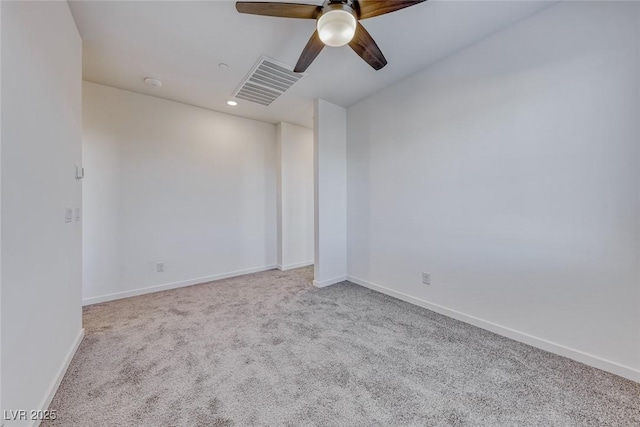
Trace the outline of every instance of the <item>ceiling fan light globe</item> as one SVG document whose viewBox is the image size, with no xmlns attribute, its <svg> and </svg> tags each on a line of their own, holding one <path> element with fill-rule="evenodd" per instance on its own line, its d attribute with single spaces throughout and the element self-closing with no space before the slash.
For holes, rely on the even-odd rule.
<svg viewBox="0 0 640 427">
<path fill-rule="evenodd" d="M 318 20 L 317 25 L 318 34 L 322 42 L 326 45 L 332 47 L 339 47 L 347 44 L 354 38 L 357 22 L 355 16 L 351 13 L 345 10 L 330 10 L 322 15 Z"/>
</svg>

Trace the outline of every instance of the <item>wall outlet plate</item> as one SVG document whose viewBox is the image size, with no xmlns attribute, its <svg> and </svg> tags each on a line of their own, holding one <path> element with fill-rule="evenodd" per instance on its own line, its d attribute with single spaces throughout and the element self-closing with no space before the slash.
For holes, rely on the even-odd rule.
<svg viewBox="0 0 640 427">
<path fill-rule="evenodd" d="M 65 223 L 69 223 L 73 221 L 73 209 L 71 208 L 66 208 L 65 211 Z"/>
<path fill-rule="evenodd" d="M 159 272 L 164 272 L 165 270 L 165 266 L 164 262 L 158 262 L 156 265 L 156 271 Z"/>
<path fill-rule="evenodd" d="M 431 283 L 431 279 L 430 274 L 426 272 L 422 272 L 422 283 L 425 284 L 430 285 Z"/>
</svg>

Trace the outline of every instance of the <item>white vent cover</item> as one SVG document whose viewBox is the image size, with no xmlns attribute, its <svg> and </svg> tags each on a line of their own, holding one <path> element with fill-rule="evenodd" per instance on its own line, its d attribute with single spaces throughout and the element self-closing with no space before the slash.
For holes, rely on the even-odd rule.
<svg viewBox="0 0 640 427">
<path fill-rule="evenodd" d="M 262 56 L 258 62 L 244 79 L 233 95 L 236 98 L 268 106 L 272 103 L 302 78 L 305 74 L 295 73 L 286 65 L 267 57 Z"/>
</svg>

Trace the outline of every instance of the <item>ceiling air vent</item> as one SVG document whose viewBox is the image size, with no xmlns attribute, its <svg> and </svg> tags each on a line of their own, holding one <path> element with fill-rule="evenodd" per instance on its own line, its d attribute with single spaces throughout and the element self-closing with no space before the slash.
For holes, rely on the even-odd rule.
<svg viewBox="0 0 640 427">
<path fill-rule="evenodd" d="M 272 103 L 288 90 L 305 75 L 300 73 L 295 73 L 287 66 L 267 57 L 263 56 L 244 79 L 233 95 L 236 98 L 268 106 Z"/>
</svg>

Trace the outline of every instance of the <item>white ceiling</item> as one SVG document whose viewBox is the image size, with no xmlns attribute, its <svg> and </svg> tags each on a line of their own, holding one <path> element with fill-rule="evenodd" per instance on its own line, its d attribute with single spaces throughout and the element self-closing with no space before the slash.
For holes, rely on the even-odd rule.
<svg viewBox="0 0 640 427">
<path fill-rule="evenodd" d="M 284 121 L 312 127 L 312 100 L 319 97 L 339 105 L 347 107 L 395 82 L 411 75 L 433 63 L 552 4 L 548 1 L 436 1 L 432 0 L 400 11 L 362 21 L 385 55 L 389 64 L 380 71 L 374 71 L 347 46 L 340 48 L 325 48 L 307 71 L 307 76 L 268 108 L 241 100 L 237 107 L 228 107 L 226 102 L 261 55 L 266 55 L 276 60 L 293 66 L 315 28 L 315 21 L 277 18 L 238 14 L 233 1 L 71 1 L 70 6 L 84 43 L 83 76 L 85 80 L 273 123 Z M 149 76 L 159 78 L 163 83 L 162 88 L 152 88 L 143 84 L 143 78 Z M 222 61 L 230 66 L 226 71 L 217 67 Z M 321 4 L 319 0 L 304 3 Z"/>
</svg>

